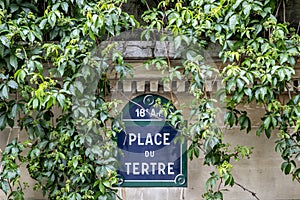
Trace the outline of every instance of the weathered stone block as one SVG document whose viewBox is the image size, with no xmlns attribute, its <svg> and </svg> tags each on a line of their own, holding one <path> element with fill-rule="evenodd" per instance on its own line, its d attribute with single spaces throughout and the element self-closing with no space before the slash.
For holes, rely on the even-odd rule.
<svg viewBox="0 0 300 200">
<path fill-rule="evenodd" d="M 150 81 L 150 91 L 153 92 L 157 92 L 158 90 L 158 81 L 156 80 L 154 81 Z"/>
<path fill-rule="evenodd" d="M 126 41 L 128 42 L 124 42 L 123 46 L 125 51 L 124 54 L 125 58 L 136 59 L 142 59 L 146 58 L 148 59 L 152 57 L 152 52 L 154 47 L 152 42 L 146 41 Z"/>
<path fill-rule="evenodd" d="M 176 51 L 174 45 L 174 43 L 172 42 L 166 42 L 168 41 L 164 42 L 156 41 L 155 44 L 154 57 L 166 57 L 173 58 L 178 57 L 176 58 L 180 57 L 180 55 L 176 55 Z"/>
</svg>

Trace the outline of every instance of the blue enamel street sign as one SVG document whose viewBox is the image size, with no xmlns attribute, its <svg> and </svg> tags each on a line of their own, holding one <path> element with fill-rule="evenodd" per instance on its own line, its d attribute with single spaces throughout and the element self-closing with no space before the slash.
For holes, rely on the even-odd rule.
<svg viewBox="0 0 300 200">
<path fill-rule="evenodd" d="M 165 98 L 161 96 L 152 94 L 145 94 L 136 97 L 129 102 L 124 108 L 122 112 L 122 117 L 125 127 L 118 135 L 117 141 L 118 147 L 122 152 L 119 156 L 120 166 L 118 172 L 120 186 L 133 187 L 143 186 L 144 187 L 187 187 L 186 150 L 186 143 L 183 144 L 179 141 L 175 143 L 174 140 L 181 133 L 168 123 L 165 117 L 161 106 L 170 102 Z"/>
</svg>

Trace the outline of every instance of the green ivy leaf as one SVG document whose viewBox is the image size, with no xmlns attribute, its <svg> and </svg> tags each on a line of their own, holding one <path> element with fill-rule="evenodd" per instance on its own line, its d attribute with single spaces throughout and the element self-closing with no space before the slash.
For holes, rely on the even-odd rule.
<svg viewBox="0 0 300 200">
<path fill-rule="evenodd" d="M 263 54 L 267 52 L 269 48 L 269 43 L 264 43 L 261 47 L 261 53 Z"/>
<path fill-rule="evenodd" d="M 7 85 L 11 88 L 14 89 L 18 89 L 18 84 L 13 80 L 9 80 L 11 81 L 8 81 Z"/>
<path fill-rule="evenodd" d="M 229 20 L 229 28 L 234 32 L 235 32 L 236 24 L 238 23 L 237 20 L 237 15 L 235 14 L 231 16 Z"/>
<path fill-rule="evenodd" d="M 233 10 L 234 8 L 234 10 L 238 8 L 238 6 L 240 6 L 242 4 L 243 0 L 236 0 L 236 1 L 232 7 Z"/>
<path fill-rule="evenodd" d="M 181 36 L 176 36 L 174 40 L 174 45 L 176 50 L 178 50 L 181 45 L 182 40 Z"/>
<path fill-rule="evenodd" d="M 255 98 L 258 100 L 264 100 L 267 93 L 267 88 L 265 87 L 261 87 L 255 91 Z"/>
<path fill-rule="evenodd" d="M 45 30 L 45 25 L 47 24 L 48 20 L 49 19 L 43 19 L 39 24 L 39 28 L 43 30 L 44 28 Z"/>
<path fill-rule="evenodd" d="M 18 104 L 14 104 L 12 107 L 11 111 L 9 115 L 10 120 L 11 119 L 14 119 L 17 115 L 18 110 L 19 108 Z"/>
<path fill-rule="evenodd" d="M 265 120 L 264 118 L 264 123 L 263 121 L 264 127 L 265 129 L 269 129 L 270 128 L 271 120 L 272 122 L 271 117 L 272 116 L 268 116 Z"/>
<path fill-rule="evenodd" d="M 282 171 L 287 175 L 287 174 L 291 174 L 295 167 L 291 162 L 284 162 L 281 167 Z"/>
<path fill-rule="evenodd" d="M 232 175 L 230 174 L 226 174 L 225 176 L 224 174 L 225 186 L 228 185 L 230 185 L 232 187 L 234 184 L 234 179 Z"/>
<path fill-rule="evenodd" d="M 209 153 L 218 143 L 219 145 L 219 139 L 215 137 L 211 137 L 207 139 L 204 143 L 204 148 L 207 153 Z"/>
<path fill-rule="evenodd" d="M 9 39 L 5 36 L 1 35 L 3 36 L 0 36 L 0 40 L 3 45 L 7 47 L 10 47 L 10 43 Z"/>
<path fill-rule="evenodd" d="M 10 58 L 9 62 L 12 67 L 16 70 L 18 68 L 18 64 L 17 57 L 15 55 L 11 55 Z"/>
<path fill-rule="evenodd" d="M 280 54 L 280 65 L 281 65 L 286 62 L 288 61 L 289 55 L 286 53 L 282 54 Z"/>
<path fill-rule="evenodd" d="M 245 2 L 245 5 L 243 2 L 243 12 L 245 16 L 246 14 L 246 17 L 250 15 L 251 11 L 251 5 L 248 4 L 248 2 Z"/>
<path fill-rule="evenodd" d="M 63 108 L 65 107 L 65 96 L 62 94 L 58 94 L 56 98 L 57 98 L 57 102 L 58 101 L 60 106 Z"/>
<path fill-rule="evenodd" d="M 247 129 L 247 133 L 249 133 L 251 129 L 251 122 L 248 116 L 244 115 L 241 115 L 239 119 L 240 129 L 242 130 L 246 128 L 247 128 L 246 131 Z"/>
<path fill-rule="evenodd" d="M 67 13 L 68 13 L 69 5 L 67 2 L 62 2 L 61 5 L 62 9 Z"/>
<path fill-rule="evenodd" d="M 105 187 L 101 181 L 99 184 L 100 193 L 101 192 L 103 194 L 105 194 Z"/>
<path fill-rule="evenodd" d="M 4 98 L 8 99 L 9 97 L 9 93 L 8 92 L 9 90 L 7 85 L 2 85 L 2 89 L 0 95 L 1 96 Z"/>
<path fill-rule="evenodd" d="M 285 79 L 285 71 L 283 69 L 279 69 L 278 72 L 279 80 L 282 81 Z"/>
<path fill-rule="evenodd" d="M 51 12 L 48 16 L 47 20 L 48 18 L 48 22 L 53 29 L 56 23 L 57 18 L 55 13 L 53 12 Z"/>
<path fill-rule="evenodd" d="M 39 106 L 39 100 L 36 98 L 34 98 L 32 103 L 33 109 L 37 109 Z"/>
<path fill-rule="evenodd" d="M 35 36 L 32 31 L 29 31 L 28 38 L 31 43 L 33 43 L 35 39 Z"/>
<path fill-rule="evenodd" d="M 7 119 L 5 114 L 3 112 L 0 116 L 0 130 L 4 130 L 4 128 L 6 128 Z"/>
<path fill-rule="evenodd" d="M 10 188 L 9 184 L 7 180 L 2 180 L 1 184 L 1 188 L 3 192 L 7 195 L 10 189 Z"/>
<path fill-rule="evenodd" d="M 17 81 L 19 84 L 24 83 L 26 75 L 26 73 L 24 69 L 20 69 L 15 73 L 14 77 Z"/>
<path fill-rule="evenodd" d="M 244 85 L 244 81 L 240 80 L 242 79 L 237 78 L 236 82 L 239 90 L 237 91 L 241 91 L 244 87 L 245 83 Z"/>
</svg>

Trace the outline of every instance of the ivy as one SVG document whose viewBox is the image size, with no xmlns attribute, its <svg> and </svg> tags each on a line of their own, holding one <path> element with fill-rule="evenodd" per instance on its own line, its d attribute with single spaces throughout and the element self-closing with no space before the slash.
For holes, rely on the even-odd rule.
<svg viewBox="0 0 300 200">
<path fill-rule="evenodd" d="M 189 91 L 194 97 L 191 107 L 191 124 L 183 130 L 191 141 L 188 151 L 189 158 L 199 157 L 201 150 L 205 158 L 204 164 L 215 166 L 219 174 L 212 172 L 211 177 L 207 180 L 206 187 L 207 192 L 202 196 L 206 199 L 223 199 L 222 186 L 237 186 L 249 192 L 257 199 L 256 194 L 235 181 L 231 173 L 232 159 L 237 160 L 251 155 L 251 148 L 236 146 L 232 151 L 229 144 L 223 144 L 223 132 L 216 120 L 216 115 L 221 112 L 216 103 L 222 101 L 226 108 L 224 116 L 224 124 L 229 127 L 238 126 L 248 133 L 252 132 L 251 119 L 242 107 L 253 102 L 263 107 L 264 113 L 261 119 L 261 123 L 256 133 L 258 135 L 265 134 L 269 139 L 275 130 L 281 131 L 280 138 L 276 142 L 276 151 L 280 153 L 283 160 L 281 167 L 284 174 L 291 174 L 293 179 L 299 182 L 299 104 L 299 95 L 291 92 L 297 90 L 296 86 L 292 89 L 293 82 L 292 78 L 295 74 L 295 65 L 299 62 L 300 48 L 299 50 L 300 38 L 293 28 L 290 28 L 288 23 L 281 23 L 276 18 L 276 12 L 279 6 L 277 1 L 247 1 L 236 0 L 224 1 L 161 1 L 157 9 L 151 9 L 144 14 L 144 18 L 150 25 L 144 32 L 145 39 L 149 38 L 148 34 L 156 29 L 164 35 L 165 33 L 172 34 L 174 45 L 183 59 L 182 66 L 186 80 L 190 81 Z M 192 53 L 196 49 L 205 49 L 208 44 L 217 44 L 221 48 L 219 55 L 223 62 L 223 67 L 217 70 L 207 64 L 210 60 L 205 60 L 202 52 Z M 225 87 L 215 93 L 221 96 L 221 100 L 206 92 L 206 84 L 208 79 L 220 78 Z M 169 73 L 181 68 L 169 66 Z M 288 94 L 288 102 L 280 100 L 282 96 Z M 185 46 L 181 50 L 179 46 Z M 188 51 L 185 58 L 185 51 Z M 166 40 L 163 35 L 162 40 Z"/>
<path fill-rule="evenodd" d="M 20 167 L 25 165 L 31 177 L 38 181 L 33 189 L 41 189 L 49 199 L 117 199 L 115 188 L 111 187 L 116 184 L 117 150 L 114 140 L 122 125 L 119 120 L 118 106 L 120 102 L 110 98 L 110 78 L 112 74 L 123 79 L 131 74 L 131 67 L 123 57 L 122 52 L 118 51 L 117 44 L 108 42 L 112 36 L 118 36 L 122 31 L 139 28 L 139 22 L 131 15 L 122 10 L 127 1 L 81 0 L 53 1 L 0 0 L 0 130 L 10 129 L 9 138 L 13 128 L 20 127 L 16 139 L 11 137 L 1 155 L 0 188 L 10 199 L 24 199 L 24 191 L 29 185 L 20 182 Z M 154 66 L 165 74 L 164 83 L 168 83 L 174 80 L 189 80 L 189 93 L 194 97 L 190 105 L 190 117 L 187 126 L 181 122 L 179 127 L 191 142 L 188 151 L 189 159 L 204 155 L 204 164 L 215 167 L 206 183 L 206 191 L 202 197 L 206 199 L 222 199 L 226 187 L 238 186 L 249 192 L 257 199 L 255 194 L 238 183 L 231 173 L 235 161 L 249 157 L 252 152 L 251 148 L 239 145 L 234 147 L 224 142 L 222 125 L 216 120 L 218 115 L 222 115 L 225 126 L 232 127 L 236 126 L 248 133 L 252 132 L 251 118 L 242 106 L 253 103 L 261 105 L 264 112 L 256 134 L 275 138 L 274 130 L 280 133 L 275 148 L 283 160 L 281 167 L 283 173 L 300 183 L 299 112 L 300 97 L 291 86 L 295 72 L 295 65 L 299 63 L 300 37 L 287 23 L 281 23 L 276 19 L 277 1 L 273 0 L 260 1 L 224 0 L 219 1 L 207 0 L 173 0 L 159 2 L 156 8 L 150 8 L 142 15 L 145 25 L 142 36 L 149 40 L 153 34 L 161 33 L 160 41 L 168 44 L 173 43 L 176 53 L 175 58 L 180 58 L 182 62 L 175 66 L 171 66 L 169 52 L 163 57 L 151 59 L 145 63 L 146 67 Z M 207 60 L 203 50 L 210 44 L 215 44 L 220 47 L 219 56 L 223 62 L 222 67 L 217 69 Z M 220 79 L 224 85 L 215 97 L 207 91 L 209 79 Z M 181 109 L 167 116 L 175 127 L 179 121 L 183 121 Z M 26 134 L 27 138 L 24 142 L 19 139 L 21 134 Z M 288 96 L 288 101 L 281 101 L 282 94 Z M 221 101 L 224 109 L 219 107 Z"/>
<path fill-rule="evenodd" d="M 118 132 L 116 126 L 107 126 L 113 124 L 117 124 L 117 102 L 103 101 L 108 97 L 110 90 L 107 74 L 111 69 L 108 64 L 113 64 L 116 73 L 120 73 L 124 77 L 130 73 L 130 67 L 112 45 L 103 50 L 103 54 L 92 53 L 100 41 L 119 34 L 121 30 L 132 28 L 139 25 L 130 15 L 121 11 L 122 1 L 54 1 L 18 1 L 0 1 L 1 10 L 0 47 L 0 59 L 2 64 L 0 68 L 0 129 L 20 127 L 22 131 L 18 131 L 18 137 L 8 142 L 5 149 L 2 153 L 1 172 L 0 177 L 1 183 L 0 187 L 10 199 L 24 199 L 24 191 L 28 185 L 20 182 L 20 165 L 25 165 L 31 177 L 37 181 L 34 189 L 41 189 L 49 199 L 112 199 L 116 197 L 115 190 L 111 187 L 117 183 L 116 172 L 116 146 L 112 139 Z M 99 78 L 99 85 L 95 85 L 95 91 L 99 87 L 97 91 L 97 105 L 85 107 L 83 96 L 89 94 L 88 81 L 94 81 Z M 25 142 L 19 139 L 22 133 L 29 135 Z M 88 99 L 87 104 L 93 104 L 93 99 Z M 100 58 L 104 62 L 98 62 Z"/>
</svg>

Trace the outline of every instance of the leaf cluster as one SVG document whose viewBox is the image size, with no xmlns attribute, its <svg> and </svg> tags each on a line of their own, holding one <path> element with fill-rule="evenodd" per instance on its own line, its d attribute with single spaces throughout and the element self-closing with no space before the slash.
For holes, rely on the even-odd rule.
<svg viewBox="0 0 300 200">
<path fill-rule="evenodd" d="M 228 144 L 224 144 L 222 126 L 216 119 L 220 116 L 221 111 L 225 110 L 223 123 L 229 127 L 238 127 L 248 133 L 252 131 L 252 125 L 250 116 L 244 106 L 256 103 L 261 106 L 262 113 L 260 126 L 256 132 L 257 135 L 265 134 L 269 139 L 277 129 L 280 133 L 276 145 L 276 151 L 280 153 L 284 161 L 280 169 L 286 174 L 291 174 L 294 180 L 299 181 L 299 104 L 298 85 L 294 84 L 295 66 L 299 62 L 300 50 L 300 37 L 288 23 L 282 23 L 277 20 L 276 13 L 280 5 L 278 1 L 272 0 L 261 1 L 223 0 L 219 1 L 209 0 L 174 1 L 161 1 L 157 8 L 150 10 L 144 14 L 144 18 L 149 24 L 148 29 L 144 31 L 144 38 L 150 38 L 151 33 L 156 30 L 162 33 L 162 41 L 173 41 L 176 52 L 183 61 L 181 66 L 174 67 L 170 66 L 165 61 L 169 73 L 177 69 L 183 79 L 189 80 L 190 84 L 189 91 L 194 96 L 194 100 L 191 104 L 191 124 L 184 130 L 188 138 L 192 141 L 188 151 L 189 158 L 199 157 L 202 150 L 204 158 L 204 164 L 215 166 L 219 174 L 212 173 L 210 178 L 207 182 L 207 193 L 203 194 L 206 199 L 223 199 L 221 184 L 233 186 L 235 182 L 230 172 L 232 160 L 250 156 L 251 149 L 241 146 L 230 149 Z M 210 60 L 205 58 L 205 48 L 211 44 L 215 44 L 220 47 L 219 56 L 223 63 L 222 67 L 216 68 L 210 65 Z M 215 93 L 219 97 L 215 98 L 205 90 L 211 80 L 220 80 L 225 86 Z M 220 187 L 214 188 L 216 181 L 220 181 Z M 219 100 L 223 100 L 224 109 L 217 109 L 223 106 Z"/>
<path fill-rule="evenodd" d="M 20 166 L 26 167 L 31 177 L 37 181 L 34 189 L 42 190 L 49 199 L 116 199 L 116 193 L 112 186 L 117 183 L 116 172 L 117 162 L 116 157 L 117 151 L 116 146 L 112 138 L 116 136 L 120 127 L 117 108 L 118 101 L 109 101 L 110 89 L 110 82 L 108 78 L 112 72 L 124 77 L 130 73 L 130 67 L 124 60 L 122 55 L 116 49 L 114 44 L 101 43 L 109 37 L 117 35 L 123 30 L 139 26 L 132 16 L 122 11 L 121 6 L 124 1 L 88 1 L 78 0 L 58 1 L 54 0 L 48 1 L 0 0 L 0 130 L 10 129 L 8 143 L 2 152 L 0 172 L 0 189 L 11 199 L 24 199 L 24 194 L 27 184 L 20 181 Z M 11 141 L 12 136 L 17 136 Z M 24 142 L 21 138 L 27 138 Z"/>
</svg>

